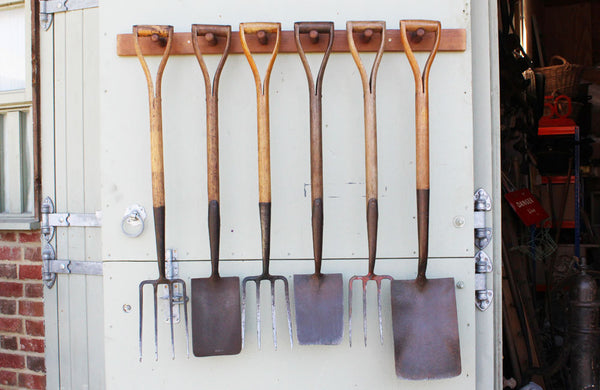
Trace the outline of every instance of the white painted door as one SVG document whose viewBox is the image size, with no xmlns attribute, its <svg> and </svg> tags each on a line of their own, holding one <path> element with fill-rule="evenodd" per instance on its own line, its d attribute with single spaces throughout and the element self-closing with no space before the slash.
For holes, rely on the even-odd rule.
<svg viewBox="0 0 600 390">
<path fill-rule="evenodd" d="M 43 180 L 42 197 L 49 196 L 55 201 L 56 212 L 91 213 L 101 209 L 100 196 L 100 161 L 98 91 L 98 9 L 88 9 L 55 14 L 53 23 L 48 31 L 41 30 L 42 174 Z M 59 275 L 55 285 L 45 293 L 47 372 L 47 389 L 104 389 L 103 281 L 101 276 L 76 275 Z M 100 261 L 101 236 L 99 228 L 69 227 L 57 229 L 54 240 L 57 258 L 78 261 Z"/>
<path fill-rule="evenodd" d="M 496 304 L 483 313 L 476 310 L 474 300 L 473 192 L 483 185 L 499 205 L 498 176 L 497 86 L 495 62 L 495 2 L 473 4 L 465 0 L 406 2 L 379 0 L 369 2 L 263 1 L 249 3 L 231 0 L 213 2 L 181 1 L 177 2 L 103 0 L 98 26 L 101 188 L 103 218 L 101 256 L 104 263 L 104 334 L 106 389 L 218 388 L 363 389 L 500 389 L 499 292 L 496 288 Z M 373 289 L 368 294 L 368 347 L 363 347 L 360 294 L 354 289 L 353 346 L 349 349 L 347 319 L 343 343 L 334 347 L 289 346 L 282 290 L 277 289 L 278 350 L 272 348 L 269 305 L 263 301 L 262 350 L 257 349 L 254 292 L 249 290 L 245 349 L 237 356 L 187 359 L 183 322 L 175 325 L 175 357 L 172 361 L 164 302 L 159 313 L 159 358 L 154 361 L 151 295 L 145 294 L 143 360 L 138 362 L 139 281 L 158 277 L 152 219 L 149 215 L 144 233 L 135 239 L 125 236 L 120 229 L 124 211 L 134 203 L 152 210 L 147 86 L 138 59 L 116 55 L 116 34 L 130 33 L 133 24 L 172 24 L 177 32 L 188 32 L 192 23 L 231 24 L 236 31 L 241 21 L 280 21 L 284 30 L 292 30 L 294 20 L 334 20 L 337 29 L 344 29 L 346 20 L 385 20 L 389 28 L 397 29 L 399 19 L 439 19 L 444 27 L 467 29 L 467 51 L 438 54 L 430 73 L 431 140 L 431 212 L 429 277 L 452 277 L 464 287 L 456 289 L 463 373 L 456 378 L 425 382 L 400 381 L 395 377 L 389 288 L 384 285 L 383 306 L 384 344 L 379 344 L 376 301 Z M 206 181 L 204 89 L 197 61 L 191 56 L 173 56 L 167 64 L 163 82 L 163 103 L 167 225 L 166 246 L 178 250 L 179 275 L 190 287 L 190 279 L 210 275 L 206 206 Z M 362 92 L 358 72 L 349 54 L 332 54 L 324 79 L 323 96 L 325 223 L 323 273 L 342 272 L 346 283 L 351 275 L 366 273 L 367 238 L 365 221 Z M 283 54 L 277 57 L 271 80 L 271 147 L 273 210 L 271 246 L 272 272 L 292 279 L 292 274 L 312 272 L 309 181 L 308 100 L 304 70 L 296 54 Z M 414 145 L 414 77 L 403 53 L 386 53 L 379 70 L 377 100 L 380 211 L 377 272 L 403 279 L 415 278 L 417 250 Z M 231 55 L 222 74 L 220 92 L 221 218 L 221 274 L 243 276 L 260 273 L 260 232 L 258 220 L 255 89 L 250 69 L 243 55 Z M 498 244 L 493 243 L 488 254 L 499 260 Z M 147 59 L 154 75 L 158 62 L 156 57 Z M 487 279 L 490 286 L 499 280 L 498 271 Z M 213 70 L 218 58 L 212 56 L 208 63 Z M 499 236 L 499 220 L 492 223 Z M 258 56 L 263 66 L 267 56 Z"/>
</svg>

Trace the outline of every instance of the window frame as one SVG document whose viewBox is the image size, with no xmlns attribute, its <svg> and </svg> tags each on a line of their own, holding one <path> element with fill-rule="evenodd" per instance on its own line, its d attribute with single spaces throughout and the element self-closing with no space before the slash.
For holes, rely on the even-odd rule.
<svg viewBox="0 0 600 390">
<path fill-rule="evenodd" d="M 34 230 L 39 229 L 40 211 L 40 140 L 39 113 L 40 109 L 39 92 L 39 0 L 0 0 L 0 11 L 22 7 L 24 11 L 25 45 L 25 88 L 17 90 L 0 92 L 0 114 L 17 111 L 26 112 L 28 122 L 25 129 L 26 137 L 31 154 L 27 161 L 29 165 L 26 178 L 29 182 L 27 186 L 27 192 L 22 194 L 22 200 L 31 198 L 32 202 L 30 210 L 20 213 L 0 213 L 0 231 L 7 230 Z"/>
</svg>

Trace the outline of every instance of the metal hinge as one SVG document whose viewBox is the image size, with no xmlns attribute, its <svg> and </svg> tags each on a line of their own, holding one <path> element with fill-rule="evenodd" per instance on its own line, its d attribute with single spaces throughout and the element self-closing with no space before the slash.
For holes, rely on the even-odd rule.
<svg viewBox="0 0 600 390">
<path fill-rule="evenodd" d="M 475 302 L 478 309 L 484 311 L 488 309 L 492 302 L 493 298 L 493 290 L 487 289 L 487 274 L 493 271 L 492 261 L 489 257 L 483 250 L 489 243 L 492 237 L 492 229 L 486 226 L 486 213 L 492 209 L 491 198 L 487 192 L 483 189 L 478 189 L 474 195 L 474 244 L 479 250 L 475 256 Z"/>
<path fill-rule="evenodd" d="M 492 237 L 492 229 L 487 227 L 486 226 L 486 212 L 491 211 L 491 199 L 488 193 L 483 189 L 478 189 L 474 195 L 474 232 L 475 246 L 482 251 L 489 243 Z"/>
<path fill-rule="evenodd" d="M 53 14 L 55 13 L 91 8 L 99 7 L 99 0 L 40 0 L 40 22 L 42 27 L 46 30 L 48 30 L 52 23 L 53 19 Z"/>
<path fill-rule="evenodd" d="M 50 197 L 46 197 L 42 203 L 41 208 L 41 236 L 43 243 L 42 254 L 43 266 L 42 279 L 48 288 L 52 288 L 56 280 L 56 274 L 60 273 L 65 274 L 103 275 L 103 269 L 102 262 L 82 261 L 62 260 L 56 259 L 56 253 L 54 247 L 50 242 L 54 236 L 56 227 L 68 227 L 72 226 L 81 227 L 100 227 L 102 223 L 101 212 L 84 214 L 66 213 L 54 213 L 55 209 L 53 201 Z"/>
<path fill-rule="evenodd" d="M 55 209 L 54 203 L 50 197 L 46 197 L 42 203 L 41 208 L 41 234 L 44 241 L 48 242 L 53 238 L 56 227 L 68 227 L 72 226 L 77 227 L 100 227 L 102 224 L 102 215 L 101 211 L 97 211 L 94 213 L 54 213 Z"/>
<path fill-rule="evenodd" d="M 487 274 L 493 272 L 493 267 L 492 262 L 488 255 L 484 251 L 479 251 L 475 256 L 475 291 L 476 305 L 479 310 L 484 311 L 488 309 L 492 302 L 493 298 L 493 291 L 487 288 Z"/>
</svg>

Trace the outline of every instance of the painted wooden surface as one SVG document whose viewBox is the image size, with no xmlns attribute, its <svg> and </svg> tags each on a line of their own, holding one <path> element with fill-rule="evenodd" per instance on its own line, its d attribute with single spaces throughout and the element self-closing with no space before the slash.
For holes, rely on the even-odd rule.
<svg viewBox="0 0 600 390">
<path fill-rule="evenodd" d="M 253 383 L 264 388 L 341 388 L 472 389 L 476 387 L 476 347 L 473 278 L 473 139 L 472 64 L 476 64 L 471 46 L 471 5 L 459 0 L 405 4 L 386 0 L 340 6 L 314 1 L 300 3 L 263 0 L 241 10 L 237 1 L 185 2 L 185 7 L 166 7 L 157 1 L 137 2 L 103 1 L 99 27 L 102 211 L 102 257 L 105 262 L 105 301 L 106 385 L 110 390 L 126 387 L 161 388 L 200 384 L 212 388 L 235 388 Z M 136 202 L 151 211 L 148 104 L 144 75 L 136 58 L 116 55 L 116 34 L 129 33 L 134 23 L 173 24 L 176 31 L 190 30 L 192 23 L 232 24 L 234 31 L 242 21 L 277 21 L 289 30 L 297 20 L 333 20 L 339 28 L 348 20 L 385 20 L 389 28 L 397 28 L 400 18 L 439 18 L 443 27 L 467 29 L 467 51 L 458 53 L 438 53 L 430 73 L 431 185 L 430 276 L 450 276 L 465 282 L 465 289 L 456 289 L 463 372 L 458 378 L 426 382 L 404 382 L 395 378 L 388 287 L 384 287 L 384 347 L 379 347 L 375 295 L 369 291 L 369 347 L 362 347 L 361 307 L 355 290 L 352 350 L 348 346 L 347 324 L 343 344 L 333 347 L 288 347 L 283 301 L 277 302 L 279 351 L 273 351 L 267 301 L 263 302 L 263 351 L 256 350 L 253 292 L 249 292 L 245 348 L 239 356 L 186 359 L 182 323 L 176 325 L 176 360 L 170 360 L 168 328 L 161 318 L 159 333 L 159 362 L 153 360 L 151 304 L 145 314 L 144 361 L 137 363 L 138 282 L 158 277 L 151 215 L 146 221 L 146 230 L 139 238 L 128 238 L 119 230 L 125 209 Z M 364 139 L 361 81 L 350 54 L 333 53 L 330 59 L 323 84 L 324 245 L 323 272 L 343 272 L 346 283 L 350 276 L 367 272 L 367 245 L 365 216 Z M 167 64 L 163 82 L 167 247 L 177 249 L 181 276 L 185 280 L 210 274 L 206 205 L 206 150 L 204 89 L 200 70 L 194 56 L 172 56 Z M 286 275 L 311 272 L 310 177 L 308 93 L 304 71 L 297 54 L 279 54 L 271 76 L 272 271 Z M 402 279 L 415 278 L 417 248 L 415 183 L 414 80 L 404 53 L 386 53 L 379 68 L 377 94 L 379 206 L 378 271 Z M 221 275 L 253 275 L 260 270 L 255 92 L 251 70 L 242 55 L 231 55 L 223 71 L 220 86 L 221 254 Z M 264 73 L 268 55 L 257 55 L 260 71 Z M 209 69 L 215 68 L 218 56 L 206 56 Z M 308 54 L 314 70 L 322 57 Z M 363 53 L 363 60 L 370 66 L 374 55 Z M 489 369 L 482 389 L 493 381 Z M 155 70 L 158 57 L 147 58 Z M 482 333 L 488 347 L 492 334 Z M 427 53 L 417 53 L 418 61 L 424 61 Z"/>
<path fill-rule="evenodd" d="M 475 320 L 473 306 L 473 259 L 469 258 L 435 259 L 431 264 L 430 277 L 453 277 L 465 283 L 465 289 L 456 289 L 463 372 L 459 377 L 445 380 L 427 381 L 400 381 L 395 376 L 389 283 L 385 282 L 382 293 L 384 344 L 380 345 L 375 288 L 370 286 L 368 292 L 368 346 L 364 348 L 362 326 L 362 308 L 358 283 L 353 290 L 353 347 L 348 346 L 347 306 L 344 313 L 345 328 L 342 343 L 336 346 L 300 346 L 294 336 L 294 345 L 291 349 L 288 338 L 282 285 L 276 287 L 278 350 L 273 349 L 269 292 L 264 283 L 262 290 L 262 350 L 257 349 L 254 287 L 249 287 L 246 337 L 246 344 L 240 355 L 186 359 L 183 322 L 175 325 L 175 360 L 171 359 L 168 323 L 164 322 L 167 308 L 162 299 L 159 305 L 159 359 L 154 361 L 152 306 L 150 288 L 146 294 L 143 355 L 142 363 L 138 361 L 138 298 L 137 279 L 156 278 L 156 264 L 144 262 L 105 262 L 105 335 L 107 356 L 106 377 L 106 389 L 139 388 L 147 389 L 188 388 L 192 385 L 199 388 L 222 389 L 254 388 L 269 389 L 425 389 L 429 390 L 454 389 L 475 389 Z M 384 259 L 376 265 L 381 273 L 389 273 L 395 277 L 416 278 L 417 262 L 412 259 Z M 350 260 L 340 261 L 324 260 L 323 273 L 343 273 L 345 287 L 351 274 L 366 274 L 367 263 L 363 260 Z M 313 272 L 313 263 L 305 260 L 273 261 L 271 267 L 273 273 L 282 274 L 292 281 L 292 274 Z M 228 261 L 221 265 L 221 274 L 245 276 L 259 273 L 260 263 L 252 261 Z M 210 274 L 210 263 L 185 261 L 180 263 L 180 273 L 189 285 L 191 277 L 204 277 Z M 346 287 L 343 296 L 346 303 L 348 291 Z"/>
<path fill-rule="evenodd" d="M 53 85 L 44 83 L 42 89 L 44 107 L 53 103 L 54 112 L 46 112 L 51 118 L 43 117 L 42 135 L 45 148 L 54 144 L 54 156 L 44 151 L 43 194 L 54 197 L 57 212 L 93 212 L 100 209 L 99 172 L 98 70 L 98 10 L 91 10 L 56 14 L 51 30 L 42 33 L 42 70 L 44 77 L 53 79 Z M 49 370 L 48 387 L 66 389 L 104 389 L 104 353 L 102 301 L 102 278 L 98 276 L 72 275 L 60 275 L 52 290 L 46 290 L 47 335 L 50 340 L 47 356 Z M 100 258 L 100 230 L 95 228 L 70 227 L 57 229 L 55 243 L 58 258 L 81 261 L 89 260 L 97 262 Z M 53 57 L 53 63 L 47 62 L 47 57 Z M 56 323 L 50 323 L 47 319 L 54 319 Z"/>
</svg>

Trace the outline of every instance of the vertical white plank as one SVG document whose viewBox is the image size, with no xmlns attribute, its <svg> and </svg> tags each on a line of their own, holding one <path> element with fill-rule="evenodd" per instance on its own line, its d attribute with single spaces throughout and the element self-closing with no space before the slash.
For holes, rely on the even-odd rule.
<svg viewBox="0 0 600 390">
<path fill-rule="evenodd" d="M 64 173 L 68 179 L 67 196 L 67 206 L 69 212 L 81 212 L 84 208 L 85 199 L 84 190 L 84 169 L 85 163 L 84 154 L 83 113 L 83 47 L 84 43 L 83 30 L 83 10 L 66 12 L 66 34 L 65 39 L 67 51 L 65 64 L 66 72 L 66 131 L 67 137 L 65 145 L 67 162 Z M 86 275 L 68 275 L 71 294 L 69 298 L 70 312 L 70 331 L 67 336 L 71 338 L 70 347 L 72 376 L 71 381 L 74 389 L 86 388 L 88 384 L 88 365 L 87 361 L 88 353 L 87 327 L 88 323 L 87 308 Z M 67 229 L 70 259 L 82 261 L 85 257 L 85 240 L 84 227 L 71 227 Z"/>
<path fill-rule="evenodd" d="M 54 25 L 49 30 L 40 32 L 40 67 L 41 119 L 41 145 L 45 145 L 41 149 L 41 159 L 40 163 L 42 178 L 42 199 L 48 196 L 55 198 L 55 188 L 54 111 Z M 51 289 L 44 288 L 45 333 L 46 337 L 45 342 L 46 388 L 51 389 L 57 389 L 60 385 L 58 307 L 58 289 L 55 287 Z"/>
<path fill-rule="evenodd" d="M 23 194 L 22 169 L 22 165 L 21 154 L 23 138 L 20 111 L 9 111 L 4 116 L 4 160 L 5 164 L 4 171 L 6 175 L 7 192 L 6 199 L 7 211 L 10 213 L 19 213 L 23 212 L 23 202 L 22 198 Z"/>
<path fill-rule="evenodd" d="M 55 203 L 57 212 L 68 212 L 68 196 L 67 192 L 68 184 L 67 170 L 68 158 L 66 151 L 66 145 L 68 136 L 66 132 L 66 115 L 67 111 L 66 90 L 67 79 L 66 62 L 67 55 L 66 38 L 66 17 L 64 13 L 54 14 L 55 68 L 54 79 L 55 113 Z M 69 302 L 71 295 L 69 276 L 59 276 L 55 286 L 58 296 L 59 351 L 60 386 L 67 389 L 73 388 L 71 379 L 72 371 L 71 364 L 72 358 L 71 354 L 70 321 L 71 312 Z M 70 254 L 67 229 L 56 229 L 56 252 L 58 257 L 69 258 Z"/>
<path fill-rule="evenodd" d="M 99 184 L 100 166 L 99 93 L 99 63 L 98 46 L 99 42 L 98 9 L 90 9 L 83 12 L 83 87 L 83 127 L 85 168 L 84 179 L 85 212 L 91 213 L 101 209 L 100 188 Z M 102 276 L 87 276 L 87 312 L 88 368 L 89 388 L 100 390 L 105 389 L 104 352 L 104 340 L 103 281 Z M 101 261 L 101 241 L 100 228 L 86 228 L 85 237 L 85 260 L 94 261 Z"/>
</svg>

